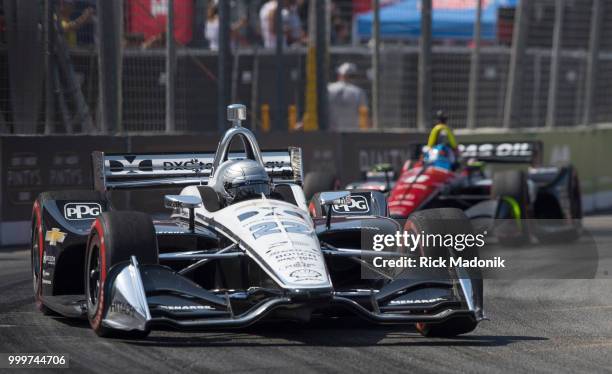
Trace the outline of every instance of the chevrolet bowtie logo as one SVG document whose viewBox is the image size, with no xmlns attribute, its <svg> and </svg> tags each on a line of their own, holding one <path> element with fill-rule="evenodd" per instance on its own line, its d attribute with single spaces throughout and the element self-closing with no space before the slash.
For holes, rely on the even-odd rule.
<svg viewBox="0 0 612 374">
<path fill-rule="evenodd" d="M 57 243 L 63 243 L 64 240 L 66 236 L 66 233 L 62 232 L 57 228 L 53 228 L 53 229 L 46 232 L 45 239 L 48 242 L 53 246 L 57 245 Z"/>
</svg>

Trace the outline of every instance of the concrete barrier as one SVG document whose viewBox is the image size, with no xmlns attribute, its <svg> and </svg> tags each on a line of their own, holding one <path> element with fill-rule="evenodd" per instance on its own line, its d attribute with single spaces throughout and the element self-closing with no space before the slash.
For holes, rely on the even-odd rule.
<svg viewBox="0 0 612 374">
<path fill-rule="evenodd" d="M 219 138 L 218 134 L 199 134 L 191 135 L 72 136 L 0 136 L 0 245 L 13 245 L 27 243 L 29 239 L 32 202 L 40 192 L 49 190 L 90 189 L 92 185 L 90 155 L 93 150 L 101 150 L 107 152 L 166 152 L 215 150 Z M 424 143 L 427 133 L 357 133 L 335 134 L 317 132 L 307 133 L 273 133 L 257 135 L 262 149 L 276 149 L 291 145 L 303 147 L 305 172 L 313 170 L 325 170 L 334 172 L 343 183 L 360 179 L 362 172 L 374 164 L 384 162 L 393 164 L 396 169 L 414 154 L 415 146 Z M 612 208 L 612 127 L 599 126 L 590 128 L 556 129 L 552 131 L 524 131 L 504 132 L 489 130 L 480 130 L 467 133 L 459 131 L 457 137 L 459 142 L 487 141 L 541 140 L 544 146 L 544 164 L 556 165 L 571 163 L 577 167 L 584 195 L 583 207 L 588 212 Z M 174 191 L 154 190 L 112 194 L 114 205 L 120 208 L 131 208 L 154 213 L 163 212 L 162 195 Z"/>
</svg>

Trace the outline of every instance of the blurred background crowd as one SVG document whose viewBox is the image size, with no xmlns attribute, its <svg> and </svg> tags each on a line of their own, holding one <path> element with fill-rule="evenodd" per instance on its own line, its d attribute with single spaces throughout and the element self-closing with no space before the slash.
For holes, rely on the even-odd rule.
<svg viewBox="0 0 612 374">
<path fill-rule="evenodd" d="M 229 102 L 240 102 L 249 106 L 251 127 L 259 131 L 297 131 L 306 130 L 367 131 L 422 130 L 430 125 L 434 111 L 443 108 L 455 128 L 571 126 L 612 120 L 612 107 L 603 97 L 612 79 L 612 42 L 605 36 L 612 23 L 611 0 L 231 0 L 47 0 L 0 0 L 0 133 L 196 132 L 219 131 L 222 125 L 219 112 Z"/>
<path fill-rule="evenodd" d="M 276 44 L 275 15 L 278 5 L 276 0 L 230 0 L 231 40 L 233 48 L 253 47 L 274 48 Z M 176 41 L 183 47 L 218 49 L 219 9 L 219 0 L 174 0 L 175 34 Z M 154 48 L 164 46 L 166 30 L 168 0 L 124 0 L 124 39 L 126 47 Z M 332 45 L 353 45 L 366 43 L 371 35 L 370 30 L 372 19 L 372 0 L 330 0 L 327 5 L 330 41 Z M 94 29 L 96 0 L 56 0 L 58 4 L 58 17 L 71 47 L 84 47 L 94 43 Z M 448 45 L 461 45 L 471 42 L 474 20 L 469 11 L 474 9 L 476 0 L 439 0 L 434 2 L 434 8 L 453 10 L 449 17 L 454 18 L 454 25 L 448 20 L 445 26 L 447 30 L 435 39 L 436 43 Z M 420 12 L 418 0 L 379 0 L 380 7 L 389 7 L 383 19 L 383 38 L 392 41 L 416 44 L 418 39 L 409 36 L 418 36 L 418 30 L 408 30 L 410 19 L 418 14 L 409 14 L 412 9 Z M 308 0 L 280 0 L 280 6 L 282 14 L 283 39 L 286 47 L 297 47 L 306 45 L 308 38 Z M 494 23 L 499 23 L 494 39 L 490 29 L 486 31 L 487 44 L 502 43 L 509 44 L 511 40 L 512 19 L 517 0 L 492 1 L 484 0 L 484 8 L 493 3 L 499 19 Z M 402 16 L 406 16 L 405 30 L 391 30 Z M 485 27 L 491 28 L 491 20 L 487 17 Z M 0 30 L 6 31 L 5 21 L 2 21 Z"/>
</svg>

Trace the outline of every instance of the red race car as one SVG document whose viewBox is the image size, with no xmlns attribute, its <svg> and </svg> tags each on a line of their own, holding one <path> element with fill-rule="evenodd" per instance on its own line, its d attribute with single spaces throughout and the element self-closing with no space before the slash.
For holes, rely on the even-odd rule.
<svg viewBox="0 0 612 374">
<path fill-rule="evenodd" d="M 365 180 L 348 184 L 348 189 L 372 189 L 388 193 L 388 205 L 391 217 L 404 220 L 413 212 L 432 208 L 451 207 L 463 209 L 467 216 L 473 219 L 485 220 L 504 219 L 516 222 L 511 230 L 506 230 L 507 235 L 497 235 L 513 243 L 525 243 L 533 233 L 540 241 L 565 241 L 577 239 L 581 230 L 581 197 L 577 172 L 573 166 L 555 167 L 538 166 L 542 148 L 542 143 L 527 141 L 459 144 L 450 128 L 442 122 L 433 127 L 426 145 L 417 147 L 417 157 L 406 162 L 396 180 L 390 166 L 377 165 L 367 176 Z M 507 169 L 490 174 L 485 168 L 488 163 L 529 164 L 528 168 L 522 167 Z M 530 223 L 522 224 L 528 218 Z"/>
</svg>

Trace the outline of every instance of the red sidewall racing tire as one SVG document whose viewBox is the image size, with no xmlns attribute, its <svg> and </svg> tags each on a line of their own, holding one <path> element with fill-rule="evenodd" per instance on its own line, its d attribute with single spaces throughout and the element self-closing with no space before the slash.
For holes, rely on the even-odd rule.
<svg viewBox="0 0 612 374">
<path fill-rule="evenodd" d="M 31 240 L 31 262 L 35 303 L 37 309 L 45 315 L 54 315 L 55 313 L 44 304 L 42 297 L 42 279 L 44 250 L 44 239 L 42 225 L 42 220 L 41 205 L 37 199 L 34 204 L 32 217 Z"/>
<path fill-rule="evenodd" d="M 106 294 L 108 290 L 107 277 L 113 266 L 128 260 L 135 255 L 140 264 L 156 264 L 158 260 L 158 254 L 157 241 L 153 224 L 149 216 L 139 212 L 131 212 L 113 211 L 104 213 L 97 218 L 93 225 L 87 245 L 85 268 L 85 293 L 87 301 L 87 315 L 90 325 L 97 335 L 105 337 L 130 338 L 144 338 L 149 334 L 149 330 L 143 331 L 135 330 L 127 331 L 112 329 L 104 326 L 102 320 L 108 305 L 110 295 Z"/>
<path fill-rule="evenodd" d="M 411 214 L 405 224 L 405 229 L 411 232 L 418 233 L 424 232 L 444 235 L 449 234 L 466 234 L 473 233 L 473 229 L 469 220 L 461 210 L 453 208 L 441 208 L 437 209 L 429 209 Z M 452 337 L 471 332 L 477 327 L 478 323 L 474 318 L 468 317 L 457 317 L 438 323 L 416 323 L 416 329 L 422 335 L 428 337 Z M 420 249 L 420 255 L 436 257 L 441 256 L 448 257 L 449 253 L 448 248 L 443 247 Z M 478 253 L 476 248 L 472 248 L 469 256 L 477 256 Z M 482 282 L 482 278 L 476 281 Z"/>
<path fill-rule="evenodd" d="M 104 205 L 108 208 L 110 207 L 106 198 L 102 193 L 96 191 L 86 190 L 63 190 L 59 191 L 49 191 L 41 193 L 36 199 L 33 206 L 32 216 L 31 237 L 31 263 L 36 307 L 44 314 L 56 315 L 58 314 L 44 304 L 42 279 L 44 275 L 44 259 L 46 254 L 45 233 L 45 226 L 44 217 L 48 207 L 56 206 L 56 201 L 62 200 L 83 201 L 97 202 Z"/>
</svg>

